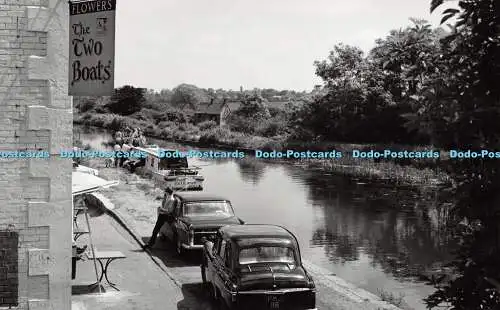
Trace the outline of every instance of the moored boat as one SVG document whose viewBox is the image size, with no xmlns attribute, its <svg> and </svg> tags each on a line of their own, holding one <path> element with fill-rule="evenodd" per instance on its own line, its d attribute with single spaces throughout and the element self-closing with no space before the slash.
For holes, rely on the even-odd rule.
<svg viewBox="0 0 500 310">
<path fill-rule="evenodd" d="M 174 190 L 202 190 L 203 188 L 204 177 L 200 173 L 201 167 L 190 166 L 187 157 L 178 157 L 174 158 L 170 157 L 163 157 L 161 154 L 175 151 L 161 148 L 156 145 L 150 145 L 147 147 L 131 147 L 131 151 L 136 151 L 145 153 L 146 155 L 144 166 L 144 170 L 151 173 L 153 179 L 156 184 L 163 188 L 171 187 Z"/>
</svg>

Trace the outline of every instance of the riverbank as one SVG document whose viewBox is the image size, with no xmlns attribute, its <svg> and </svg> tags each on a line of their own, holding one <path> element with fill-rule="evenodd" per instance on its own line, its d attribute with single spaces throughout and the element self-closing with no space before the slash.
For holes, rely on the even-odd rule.
<svg viewBox="0 0 500 310">
<path fill-rule="evenodd" d="M 136 239 L 146 243 L 155 223 L 156 215 L 156 210 L 162 196 L 162 191 L 155 187 L 151 181 L 129 173 L 125 169 L 107 168 L 102 168 L 102 163 L 95 159 L 90 161 L 91 167 L 100 168 L 100 176 L 107 179 L 120 180 L 120 184 L 103 191 L 103 193 L 114 205 L 113 211 L 120 219 L 136 235 Z M 332 309 L 349 310 L 353 309 L 366 310 L 393 310 L 410 309 L 403 304 L 397 307 L 388 303 L 391 298 L 377 296 L 353 285 L 323 269 L 306 261 L 306 266 L 316 280 L 318 295 L 317 305 L 318 309 Z M 190 258 L 182 259 L 175 255 L 175 251 L 169 243 L 160 240 L 155 248 L 151 249 L 151 254 L 157 263 L 163 266 L 169 275 L 178 286 L 190 288 L 187 291 L 194 296 L 200 298 L 204 296 L 203 291 L 199 289 L 201 280 L 198 262 Z"/>
<path fill-rule="evenodd" d="M 150 121 L 110 114 L 81 113 L 74 115 L 74 124 L 97 127 L 109 130 L 116 130 L 124 126 L 141 127 L 147 137 L 185 144 L 195 147 L 207 147 L 228 150 L 237 149 L 252 154 L 256 149 L 277 151 L 291 149 L 301 151 L 307 150 L 318 151 L 328 151 L 335 150 L 346 154 L 355 149 L 360 150 L 379 149 L 401 149 L 401 146 L 362 145 L 335 143 L 321 143 L 321 145 L 303 142 L 289 142 L 283 137 L 276 137 L 272 138 L 251 136 L 229 130 L 225 128 L 220 128 L 213 122 L 202 123 L 197 126 L 185 123 L 163 122 L 157 125 Z M 404 186 L 435 186 L 448 183 L 450 178 L 439 168 L 439 162 L 435 160 L 427 160 L 423 159 L 399 161 L 384 160 L 376 161 L 369 159 L 358 159 L 347 156 L 341 158 L 333 159 L 314 159 L 286 160 L 285 162 L 314 169 L 321 169 L 329 172 L 346 175 L 365 180 L 377 180 Z M 429 150 L 424 147 L 412 147 L 412 150 Z"/>
</svg>

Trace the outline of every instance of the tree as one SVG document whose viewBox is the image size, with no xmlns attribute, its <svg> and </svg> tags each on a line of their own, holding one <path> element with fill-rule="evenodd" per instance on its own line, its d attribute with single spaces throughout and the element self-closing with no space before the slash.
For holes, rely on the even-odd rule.
<svg viewBox="0 0 500 310">
<path fill-rule="evenodd" d="M 312 101 L 293 113 L 291 124 L 295 133 L 294 137 L 298 139 L 309 139 L 352 142 L 380 143 L 389 142 L 410 142 L 410 138 L 403 126 L 403 120 L 400 116 L 405 110 L 400 108 L 402 104 L 398 102 L 396 107 L 390 88 L 392 77 L 388 78 L 388 70 L 384 69 L 381 59 L 387 55 L 380 52 L 378 58 L 373 56 L 365 57 L 360 49 L 356 47 L 339 44 L 330 53 L 327 60 L 315 63 L 317 75 L 323 79 L 324 85 L 316 87 L 312 94 Z M 402 78 L 397 74 L 395 78 L 398 83 Z"/>
<path fill-rule="evenodd" d="M 188 84 L 182 84 L 173 89 L 173 93 L 171 99 L 173 105 L 179 108 L 183 109 L 188 108 L 192 109 L 196 109 L 200 103 L 209 102 L 211 98 L 205 90 L 201 89 L 194 85 Z"/>
<path fill-rule="evenodd" d="M 241 106 L 229 116 L 228 123 L 229 127 L 233 130 L 250 134 L 255 134 L 258 127 L 260 125 L 266 120 L 270 119 L 271 115 L 266 102 L 263 98 L 256 96 L 252 96 L 248 95 L 242 102 Z"/>
<path fill-rule="evenodd" d="M 444 133 L 438 136 L 439 145 L 447 145 L 451 131 L 457 146 L 473 150 L 500 150 L 500 142 L 497 135 L 500 130 L 500 89 L 497 84 L 500 79 L 500 4 L 498 0 L 469 0 L 458 2 L 460 7 L 444 10 L 442 24 L 453 17 L 458 18 L 452 27 L 452 33 L 442 41 L 444 49 L 441 84 L 438 89 L 448 98 L 443 108 L 449 116 L 442 118 Z M 429 308 L 434 308 L 443 303 L 449 303 L 454 310 L 500 309 L 500 292 L 498 284 L 500 277 L 500 169 L 498 159 L 484 158 L 477 158 L 466 161 L 462 160 L 450 161 L 449 170 L 454 182 L 451 190 L 453 203 L 450 211 L 453 216 L 453 230 L 460 245 L 456 259 L 451 265 L 455 270 L 457 275 L 449 281 L 436 281 L 437 291 L 426 299 Z M 442 5 L 443 0 L 432 0 L 431 11 Z M 435 100 L 430 100 L 435 105 L 440 104 Z"/>
<path fill-rule="evenodd" d="M 411 18 L 412 25 L 403 29 L 391 31 L 389 36 L 384 39 L 377 40 L 376 45 L 371 51 L 369 57 L 376 70 L 369 70 L 375 77 L 374 81 L 385 90 L 389 92 L 390 100 L 398 105 L 401 115 L 406 121 L 405 127 L 411 132 L 415 132 L 423 137 L 432 137 L 439 128 L 434 128 L 429 117 L 435 115 L 425 110 L 426 105 L 423 94 L 429 90 L 428 86 L 442 76 L 439 66 L 441 51 L 439 39 L 443 34 L 442 28 L 433 29 L 427 21 L 419 19 Z"/>
<path fill-rule="evenodd" d="M 146 90 L 142 88 L 136 88 L 132 86 L 127 85 L 120 88 L 115 89 L 110 101 L 107 105 L 107 108 L 113 113 L 121 115 L 129 115 L 134 113 L 140 111 L 142 107 L 145 102 L 145 96 Z"/>
</svg>

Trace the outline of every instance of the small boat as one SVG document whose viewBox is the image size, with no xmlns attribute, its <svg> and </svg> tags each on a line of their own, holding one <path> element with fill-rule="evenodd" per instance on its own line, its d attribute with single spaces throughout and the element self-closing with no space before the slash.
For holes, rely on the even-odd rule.
<svg viewBox="0 0 500 310">
<path fill-rule="evenodd" d="M 147 153 L 144 166 L 145 171 L 150 172 L 155 183 L 156 184 L 163 188 L 169 187 L 174 190 L 202 190 L 203 188 L 204 177 L 200 173 L 201 168 L 199 167 L 189 165 L 188 158 L 184 157 L 162 157 L 162 154 L 176 151 L 161 148 L 156 145 L 148 145 L 152 147 L 131 147 L 131 150 Z"/>
<path fill-rule="evenodd" d="M 75 162 L 73 162 L 73 170 L 74 172 L 78 172 L 90 174 L 98 177 L 99 173 L 97 169 L 95 169 L 81 165 Z"/>
</svg>

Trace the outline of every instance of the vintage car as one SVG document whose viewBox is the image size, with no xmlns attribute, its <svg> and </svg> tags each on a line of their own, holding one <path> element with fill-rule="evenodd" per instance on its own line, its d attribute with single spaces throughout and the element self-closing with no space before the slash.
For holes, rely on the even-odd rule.
<svg viewBox="0 0 500 310">
<path fill-rule="evenodd" d="M 176 192 L 174 195 L 174 200 L 166 202 L 166 209 L 169 210 L 167 222 L 162 227 L 160 231 L 160 236 L 168 238 L 175 244 L 177 253 L 181 256 L 185 250 L 203 249 L 203 245 L 202 238 L 213 239 L 220 227 L 230 224 L 243 224 L 244 222 L 236 216 L 230 200 L 220 196 L 199 192 Z"/>
<path fill-rule="evenodd" d="M 261 225 L 248 224 L 244 225 L 230 225 L 220 228 L 214 241 L 206 240 L 201 268 L 203 283 L 221 309 L 256 309 L 293 310 L 316 309 L 316 291 L 314 281 L 302 265 L 301 256 L 297 240 L 293 234 L 283 227 L 272 225 Z"/>
</svg>

